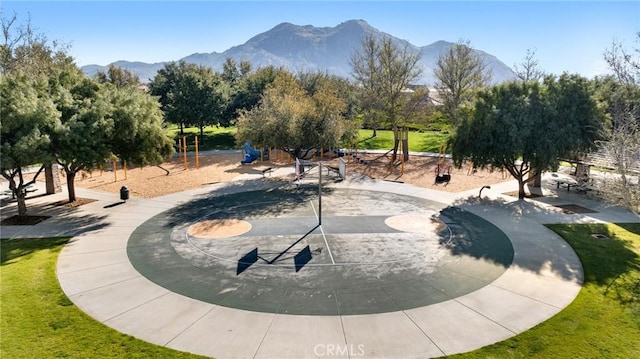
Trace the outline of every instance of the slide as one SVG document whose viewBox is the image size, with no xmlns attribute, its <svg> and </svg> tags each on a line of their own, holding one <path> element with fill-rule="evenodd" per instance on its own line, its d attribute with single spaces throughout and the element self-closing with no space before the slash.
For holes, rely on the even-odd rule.
<svg viewBox="0 0 640 359">
<path fill-rule="evenodd" d="M 243 146 L 244 156 L 244 160 L 241 161 L 241 164 L 245 164 L 253 162 L 255 160 L 260 157 L 260 152 L 256 150 L 250 145 L 248 141 L 246 142 L 245 142 Z"/>
</svg>

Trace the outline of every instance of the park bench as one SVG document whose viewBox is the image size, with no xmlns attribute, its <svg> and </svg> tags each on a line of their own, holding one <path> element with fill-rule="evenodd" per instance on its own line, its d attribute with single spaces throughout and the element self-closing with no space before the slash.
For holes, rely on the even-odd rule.
<svg viewBox="0 0 640 359">
<path fill-rule="evenodd" d="M 262 174 L 263 179 L 268 172 L 269 176 L 271 176 L 272 171 L 273 173 L 273 168 L 271 167 L 261 167 L 256 169 L 262 173 Z"/>
</svg>

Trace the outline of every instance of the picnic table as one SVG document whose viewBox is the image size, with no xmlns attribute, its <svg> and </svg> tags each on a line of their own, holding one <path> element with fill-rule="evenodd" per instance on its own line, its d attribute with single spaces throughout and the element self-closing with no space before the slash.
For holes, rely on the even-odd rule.
<svg viewBox="0 0 640 359">
<path fill-rule="evenodd" d="M 553 180 L 556 184 L 556 188 L 565 187 L 567 188 L 567 191 L 570 191 L 571 187 L 575 187 L 579 185 L 578 181 L 571 177 L 566 175 L 555 173 L 552 174 Z"/>
</svg>

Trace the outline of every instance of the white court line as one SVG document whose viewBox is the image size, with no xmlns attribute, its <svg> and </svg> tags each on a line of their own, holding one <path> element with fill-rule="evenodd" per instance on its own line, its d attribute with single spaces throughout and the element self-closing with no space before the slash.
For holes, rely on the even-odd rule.
<svg viewBox="0 0 640 359">
<path fill-rule="evenodd" d="M 327 240 L 322 225 L 319 225 L 325 244 L 331 260 L 332 264 L 336 264 L 336 263 L 333 257 Z M 314 205 L 313 206 L 313 202 L 311 200 L 309 201 L 316 217 L 319 222 L 319 217 Z"/>
</svg>

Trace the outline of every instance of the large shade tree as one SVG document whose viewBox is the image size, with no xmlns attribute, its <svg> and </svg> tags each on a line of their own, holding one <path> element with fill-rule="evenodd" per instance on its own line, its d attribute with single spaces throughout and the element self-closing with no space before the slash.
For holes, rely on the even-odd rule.
<svg viewBox="0 0 640 359">
<path fill-rule="evenodd" d="M 107 83 L 103 85 L 85 76 L 66 53 L 33 34 L 31 30 L 17 34 L 21 41 L 12 40 L 8 25 L 2 23 L 6 42 L 2 47 L 0 85 L 2 160 L 2 174 L 7 179 L 18 200 L 19 215 L 26 215 L 25 189 L 35 178 L 25 182 L 22 170 L 27 166 L 57 162 L 65 169 L 70 202 L 75 200 L 74 178 L 80 170 L 91 170 L 104 163 L 114 155 L 137 164 L 158 162 L 172 151 L 170 138 L 165 134 L 158 102 L 155 98 L 139 90 L 128 74 L 115 71 L 110 71 Z"/>
<path fill-rule="evenodd" d="M 65 171 L 69 202 L 76 201 L 75 186 L 75 177 L 80 171 L 94 169 L 104 163 L 111 153 L 108 140 L 112 128 L 109 117 L 110 107 L 98 83 L 94 80 L 85 77 L 75 65 L 69 64 L 49 74 L 49 84 L 55 84 L 57 95 L 54 100 L 61 113 L 59 125 L 50 132 L 51 140 L 51 155 Z"/>
<path fill-rule="evenodd" d="M 267 88 L 262 97 L 259 105 L 249 110 L 242 111 L 238 120 L 238 132 L 237 137 L 239 142 L 250 141 L 259 145 L 265 145 L 280 148 L 289 153 L 296 158 L 306 158 L 314 149 L 322 147 L 326 148 L 337 147 L 343 138 L 353 134 L 348 130 L 353 130 L 344 116 L 346 104 L 338 95 L 338 90 L 335 85 L 328 81 L 322 83 L 313 94 L 306 93 L 291 73 L 280 72 L 272 84 Z"/>
<path fill-rule="evenodd" d="M 69 91 L 71 99 L 61 118 L 61 124 L 52 135 L 52 150 L 54 156 L 65 171 L 69 201 L 76 201 L 75 184 L 76 175 L 82 171 L 89 171 L 100 167 L 115 156 L 123 162 L 137 165 L 160 164 L 172 151 L 172 140 L 165 129 L 162 120 L 162 114 L 156 99 L 134 86 L 119 87 L 114 83 L 99 84 L 95 81 L 85 77 L 80 79 Z"/>
<path fill-rule="evenodd" d="M 173 152 L 173 140 L 166 130 L 159 103 L 156 99 L 144 92 L 132 87 L 124 88 L 107 87 L 108 98 L 112 107 L 109 115 L 113 123 L 113 129 L 109 138 L 111 152 L 121 160 L 138 166 L 147 165 L 158 165 Z"/>
<path fill-rule="evenodd" d="M 535 82 L 514 82 L 500 85 L 479 92 L 469 116 L 462 121 L 450 142 L 454 163 L 459 166 L 466 160 L 472 161 L 475 166 L 507 170 L 519 183 L 519 199 L 526 197 L 525 184 L 533 180 L 538 171 L 558 168 L 560 158 L 566 158 L 576 151 L 585 151 L 592 147 L 600 135 L 603 122 L 603 116 L 591 94 L 588 81 L 580 76 L 564 74 L 557 79 L 553 77 L 547 77 L 542 84 Z"/>
<path fill-rule="evenodd" d="M 229 123 L 224 115 L 228 105 L 229 97 L 229 87 L 220 74 L 215 73 L 210 68 L 180 61 L 168 63 L 164 68 L 159 71 L 150 84 L 149 89 L 151 94 L 159 97 L 165 117 L 168 122 L 179 125 L 183 134 L 184 127 L 195 126 L 199 127 L 202 136 L 204 126 L 213 125 L 229 126 Z"/>
<path fill-rule="evenodd" d="M 28 166 L 50 163 L 53 159 L 50 155 L 50 131 L 58 125 L 61 114 L 55 103 L 61 96 L 54 83 L 50 83 L 48 75 L 59 67 L 70 63 L 70 58 L 66 55 L 64 47 L 49 41 L 43 36 L 36 33 L 29 22 L 18 24 L 16 15 L 10 18 L 0 17 L 0 25 L 2 32 L 2 43 L 0 49 L 0 138 L 2 152 L 0 164 L 2 175 L 9 183 L 9 187 L 17 200 L 19 216 L 24 217 L 27 211 L 25 198 L 27 187 L 36 181 L 44 166 L 26 181 L 24 171 Z"/>
<path fill-rule="evenodd" d="M 405 119 L 402 115 L 406 112 L 408 99 L 405 92 L 414 81 L 418 80 L 422 73 L 419 63 L 421 57 L 420 53 L 413 50 L 408 43 L 401 45 L 396 44 L 391 37 L 377 38 L 373 36 L 367 36 L 363 41 L 361 49 L 353 55 L 350 62 L 354 79 L 360 90 L 361 107 L 365 113 L 366 120 L 373 125 L 374 129 L 379 126 L 378 121 L 386 121 L 392 128 L 394 135 L 394 144 L 392 161 L 395 161 L 400 140 L 400 130 Z"/>
<path fill-rule="evenodd" d="M 1 143 L 0 168 L 2 175 L 9 183 L 9 187 L 17 201 L 19 216 L 23 217 L 27 215 L 26 196 L 26 188 L 35 182 L 42 168 L 32 177 L 26 180 L 24 171 L 30 166 L 47 162 L 51 160 L 50 152 L 51 146 L 50 132 L 59 125 L 60 114 L 52 100 L 43 89 L 46 85 L 24 74 L 3 75 L 0 78 L 0 139 Z"/>
<path fill-rule="evenodd" d="M 226 122 L 232 125 L 236 123 L 238 117 L 242 111 L 249 111 L 258 105 L 266 89 L 275 79 L 278 74 L 286 71 L 272 66 L 261 67 L 253 72 L 247 62 L 240 64 L 236 72 L 240 77 L 236 79 L 231 88 L 231 95 L 224 116 Z M 224 78 L 231 78 L 231 76 L 222 74 Z"/>
</svg>

